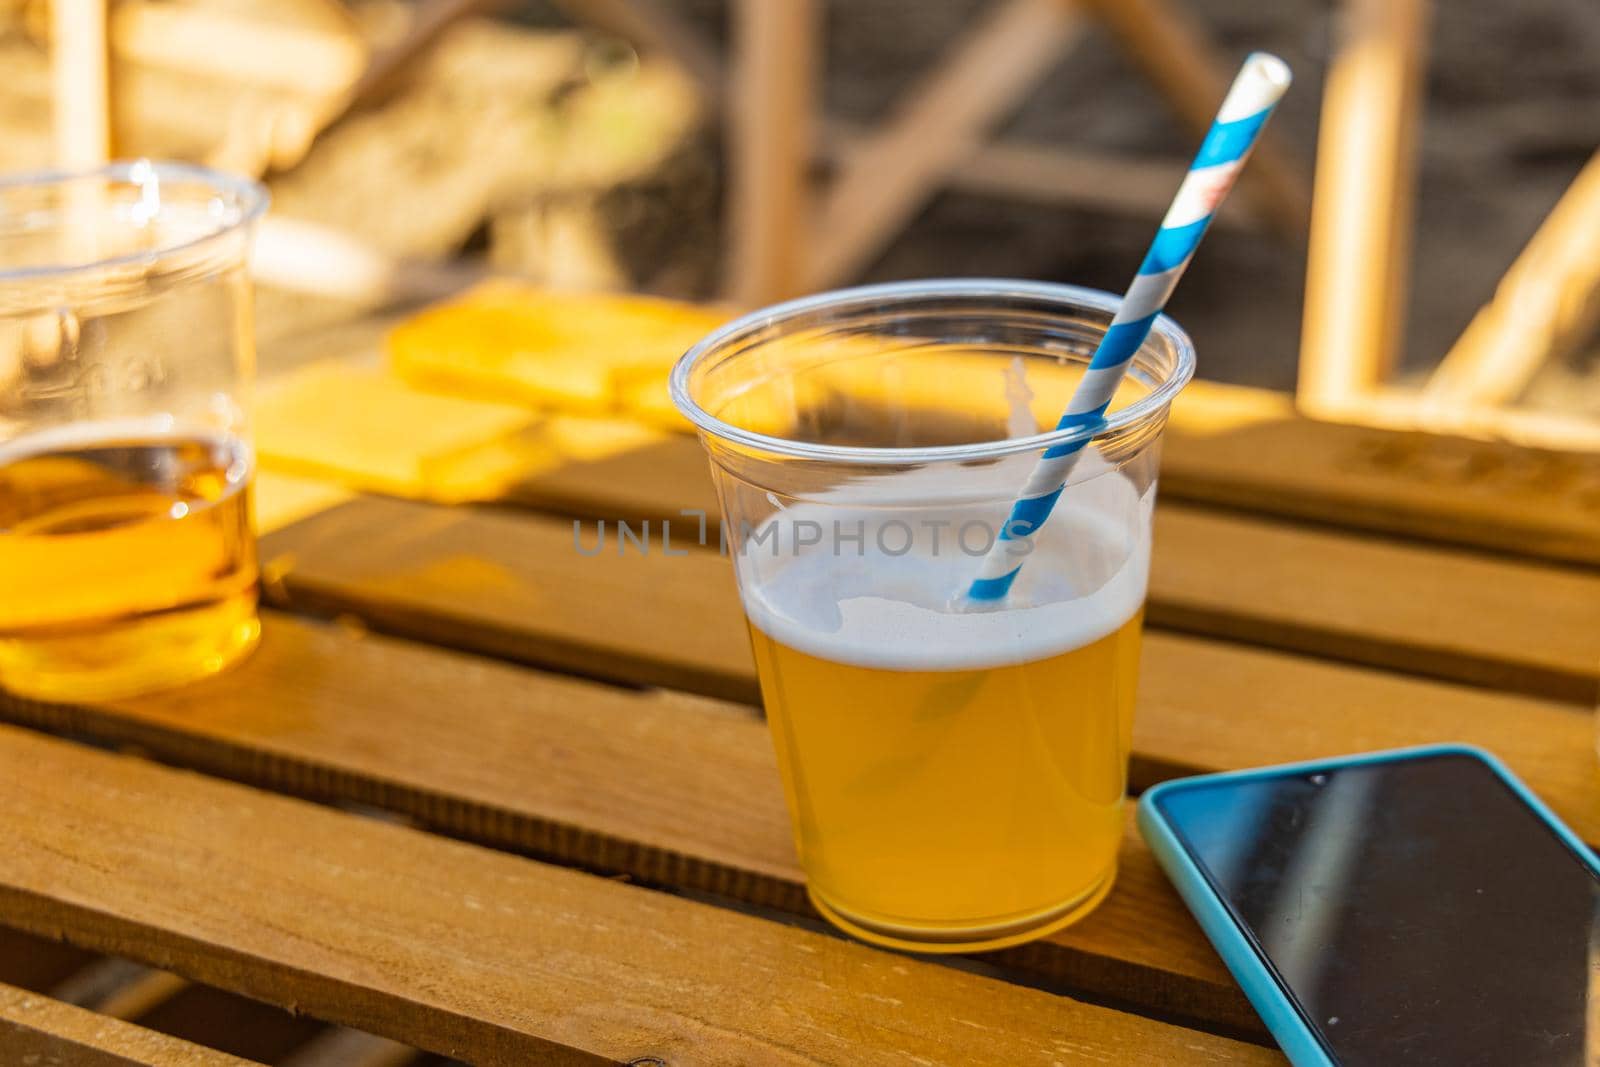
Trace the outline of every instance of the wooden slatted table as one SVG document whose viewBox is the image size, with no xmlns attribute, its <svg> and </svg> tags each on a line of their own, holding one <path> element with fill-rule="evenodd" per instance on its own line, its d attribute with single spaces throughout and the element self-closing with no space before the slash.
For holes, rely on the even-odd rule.
<svg viewBox="0 0 1600 1067">
<path fill-rule="evenodd" d="M 1115 891 L 1089 919 L 1036 943 L 964 960 L 917 959 L 849 942 L 819 923 L 805 899 L 728 563 L 715 550 L 714 502 L 700 449 L 687 436 L 533 476 L 496 506 L 454 507 L 365 495 L 315 513 L 264 538 L 268 604 L 262 648 L 228 674 L 181 690 L 103 706 L 57 707 L 0 696 L 0 925 L 0 1062 L 19 1049 L 43 1063 L 238 1064 L 226 1048 L 294 1066 L 429 1063 L 426 1052 L 476 1063 L 801 1064 L 1281 1063 L 1241 994 L 1129 825 Z M 1261 400 L 1268 412 L 1212 432 L 1192 421 L 1175 424 L 1167 447 L 1131 775 L 1135 790 L 1175 775 L 1431 741 L 1466 740 L 1495 750 L 1590 841 L 1600 840 L 1600 792 L 1592 720 L 1600 668 L 1600 460 L 1304 422 Z M 679 557 L 576 553 L 575 532 L 592 545 L 597 521 L 673 521 L 676 545 L 698 532 L 686 509 L 708 512 L 708 541 Z M 184 1040 L 157 1009 L 187 988 L 254 1021 L 256 1045 Z M 138 962 L 144 985 L 98 1015 L 61 999 L 95 953 Z"/>
</svg>

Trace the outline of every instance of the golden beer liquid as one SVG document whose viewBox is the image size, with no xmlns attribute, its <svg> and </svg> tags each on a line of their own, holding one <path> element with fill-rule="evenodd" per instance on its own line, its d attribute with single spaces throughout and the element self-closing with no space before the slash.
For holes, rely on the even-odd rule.
<svg viewBox="0 0 1600 1067">
<path fill-rule="evenodd" d="M 113 434 L 76 438 L 23 455 L 0 453 L 0 687 L 15 694 L 50 700 L 108 699 L 194 679 L 218 672 L 252 648 L 260 631 L 256 615 L 257 567 L 250 521 L 249 466 L 242 444 L 231 439 L 196 435 L 133 437 Z"/>
<path fill-rule="evenodd" d="M 822 659 L 790 648 L 751 626 L 762 691 L 812 901 L 835 923 L 871 942 L 926 951 L 967 951 L 1019 943 L 1066 925 L 1091 910 L 1111 887 L 1123 824 L 1123 803 L 1142 621 L 1140 610 L 1112 632 L 1088 644 L 1041 659 L 974 670 L 922 671 L 869 668 Z"/>
</svg>

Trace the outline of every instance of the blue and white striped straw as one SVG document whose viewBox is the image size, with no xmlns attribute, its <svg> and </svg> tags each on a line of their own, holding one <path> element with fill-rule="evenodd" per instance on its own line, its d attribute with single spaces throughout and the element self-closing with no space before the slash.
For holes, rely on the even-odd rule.
<svg viewBox="0 0 1600 1067">
<path fill-rule="evenodd" d="M 1280 58 L 1260 52 L 1249 55 L 1227 94 L 1137 274 L 1058 423 L 1057 430 L 1087 426 L 1101 421 L 1125 372 L 1190 261 L 1223 198 L 1227 195 L 1272 111 L 1290 84 L 1290 70 Z M 973 601 L 999 601 L 1006 596 L 1020 569 L 1024 555 L 1015 543 L 1029 538 L 1048 519 L 1078 458 L 1090 438 L 1085 437 L 1047 449 L 1014 503 L 1009 517 L 967 592 Z"/>
</svg>

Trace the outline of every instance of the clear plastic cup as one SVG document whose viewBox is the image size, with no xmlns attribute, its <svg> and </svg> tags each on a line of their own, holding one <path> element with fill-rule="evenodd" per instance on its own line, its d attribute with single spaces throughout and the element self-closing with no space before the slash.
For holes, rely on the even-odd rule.
<svg viewBox="0 0 1600 1067">
<path fill-rule="evenodd" d="M 245 406 L 254 368 L 251 290 L 246 264 L 253 224 L 266 204 L 265 190 L 253 182 L 194 167 L 137 160 L 84 173 L 27 175 L 0 180 L 0 689 L 46 700 L 110 699 L 215 673 L 244 654 L 257 640 L 255 549 L 248 493 L 253 469 Z"/>
<path fill-rule="evenodd" d="M 1138 355 L 1101 429 L 1049 433 L 1116 308 L 1117 297 L 1073 287 L 1005 281 L 956 280 L 874 286 L 824 294 L 755 312 L 715 332 L 683 357 L 671 378 L 674 401 L 697 426 L 710 457 L 808 891 L 819 910 L 839 927 L 869 941 L 920 951 L 966 951 L 1014 944 L 1062 927 L 1090 911 L 1112 886 L 1120 838 L 1160 440 L 1170 402 L 1194 371 L 1193 347 L 1175 323 L 1161 317 Z M 1038 532 L 1009 598 L 978 607 L 963 595 L 1040 453 L 1052 444 L 1092 435 L 1051 519 Z"/>
</svg>

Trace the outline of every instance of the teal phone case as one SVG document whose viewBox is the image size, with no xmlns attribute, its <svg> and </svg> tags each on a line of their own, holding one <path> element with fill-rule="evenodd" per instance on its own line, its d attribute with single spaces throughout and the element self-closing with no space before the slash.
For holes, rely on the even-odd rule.
<svg viewBox="0 0 1600 1067">
<path fill-rule="evenodd" d="M 1145 791 L 1140 799 L 1137 821 L 1143 837 L 1270 1032 L 1295 1067 L 1338 1067 L 1288 994 L 1278 981 L 1156 805 L 1163 796 L 1205 784 L 1317 773 L 1347 767 L 1447 755 L 1464 755 L 1481 761 L 1592 870 L 1600 874 L 1600 860 L 1565 824 L 1494 756 L 1478 747 L 1460 744 L 1441 744 L 1172 780 Z"/>
</svg>

